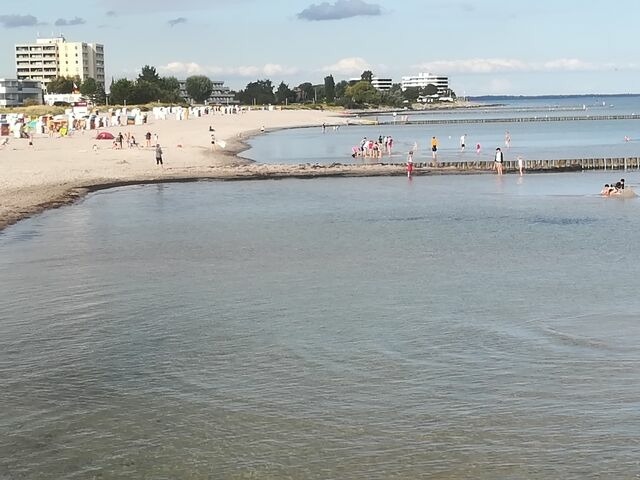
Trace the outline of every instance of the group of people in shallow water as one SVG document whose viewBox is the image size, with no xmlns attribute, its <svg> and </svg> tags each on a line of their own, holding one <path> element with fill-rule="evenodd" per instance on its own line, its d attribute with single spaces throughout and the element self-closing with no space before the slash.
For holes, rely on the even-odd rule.
<svg viewBox="0 0 640 480">
<path fill-rule="evenodd" d="M 393 145 L 393 138 L 390 136 L 384 136 L 380 135 L 377 139 L 368 139 L 365 137 L 361 140 L 360 144 L 352 148 L 352 157 L 354 158 L 358 156 L 365 158 L 381 158 L 385 153 L 391 157 Z"/>
<path fill-rule="evenodd" d="M 600 192 L 602 196 L 608 196 L 621 194 L 625 187 L 625 181 L 626 180 L 622 179 L 614 184 L 605 184 L 603 188 Z"/>
</svg>

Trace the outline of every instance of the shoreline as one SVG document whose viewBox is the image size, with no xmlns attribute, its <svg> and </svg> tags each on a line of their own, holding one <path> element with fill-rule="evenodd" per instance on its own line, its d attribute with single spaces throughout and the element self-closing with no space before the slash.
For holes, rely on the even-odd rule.
<svg viewBox="0 0 640 480">
<path fill-rule="evenodd" d="M 95 140 L 98 130 L 75 132 L 73 136 L 61 138 L 36 136 L 31 147 L 25 139 L 11 139 L 8 146 L 0 149 L 0 232 L 19 221 L 49 210 L 75 203 L 95 191 L 133 185 L 207 181 L 274 180 L 290 178 L 301 179 L 359 177 L 406 176 L 405 163 L 376 163 L 359 165 L 336 163 L 330 165 L 306 164 L 262 164 L 238 156 L 251 147 L 246 141 L 254 136 L 279 130 L 302 128 L 319 128 L 323 125 L 343 125 L 348 117 L 331 111 L 306 110 L 300 111 L 273 111 L 257 110 L 241 114 L 229 115 L 211 115 L 183 120 L 151 120 L 148 124 L 105 128 L 100 131 L 129 133 L 142 140 L 147 132 L 156 133 L 165 155 L 163 167 L 155 166 L 154 147 L 112 149 L 112 142 Z M 489 174 L 493 173 L 487 167 L 478 165 L 463 169 L 450 165 L 435 167 L 415 164 L 414 176 Z M 225 148 L 211 146 L 212 132 L 217 141 L 224 140 Z M 208 131 L 212 125 L 215 132 Z M 536 169 L 528 169 L 531 174 Z"/>
<path fill-rule="evenodd" d="M 89 194 L 102 190 L 129 186 L 168 183 L 213 182 L 256 181 L 294 179 L 377 177 L 386 176 L 406 176 L 406 171 L 404 167 L 393 165 L 341 165 L 320 166 L 307 164 L 289 165 L 266 165 L 254 163 L 212 167 L 213 172 L 200 171 L 190 174 L 183 172 L 170 173 L 159 177 L 141 177 L 125 179 L 104 179 L 96 182 L 77 184 L 72 183 L 56 188 L 50 187 L 46 200 L 28 204 L 18 210 L 0 215 L 0 236 L 4 229 L 21 221 L 30 218 L 46 211 L 73 204 L 83 199 Z M 493 172 L 483 169 L 462 171 L 444 167 L 431 167 L 423 169 L 414 168 L 414 176 L 437 175 L 468 175 L 489 174 Z"/>
<path fill-rule="evenodd" d="M 8 145 L 0 150 L 0 167 L 3 173 L 0 179 L 0 233 L 9 226 L 46 211 L 75 203 L 95 191 L 133 185 L 205 181 L 272 180 L 290 178 L 302 179 L 352 177 L 405 176 L 406 172 L 404 165 L 380 164 L 356 165 L 342 164 L 322 165 L 300 164 L 261 164 L 238 156 L 251 147 L 246 141 L 254 136 L 279 130 L 302 128 L 321 128 L 322 124 L 330 125 L 359 124 L 347 115 L 325 110 L 256 110 L 241 114 L 219 115 L 214 114 L 182 120 L 173 119 L 155 120 L 150 117 L 150 123 L 76 132 L 72 136 L 60 138 L 38 135 L 33 138 L 33 146 L 28 146 L 28 140 L 11 138 Z M 165 156 L 163 168 L 155 166 L 154 147 L 126 148 L 114 151 L 111 141 L 100 141 L 95 138 L 99 131 L 106 131 L 116 135 L 120 132 L 129 133 L 143 140 L 147 131 L 157 134 Z M 488 173 L 481 169 L 459 171 L 450 167 L 426 167 L 414 169 L 414 175 Z M 211 147 L 212 132 L 217 141 L 224 140 L 225 148 Z M 214 126 L 214 132 L 209 131 L 210 126 Z"/>
</svg>

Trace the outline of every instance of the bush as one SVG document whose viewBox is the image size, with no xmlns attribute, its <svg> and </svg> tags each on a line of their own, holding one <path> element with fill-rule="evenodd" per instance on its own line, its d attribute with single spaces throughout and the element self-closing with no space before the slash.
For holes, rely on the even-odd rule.
<svg viewBox="0 0 640 480">
<path fill-rule="evenodd" d="M 24 100 L 23 105 L 24 106 L 26 107 L 40 105 L 40 104 L 41 103 L 36 100 L 31 98 L 27 98 L 29 99 Z"/>
</svg>

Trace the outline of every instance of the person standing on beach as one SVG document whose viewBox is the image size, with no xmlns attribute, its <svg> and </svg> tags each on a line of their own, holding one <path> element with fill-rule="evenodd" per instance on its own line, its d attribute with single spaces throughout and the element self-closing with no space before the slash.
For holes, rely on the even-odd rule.
<svg viewBox="0 0 640 480">
<path fill-rule="evenodd" d="M 460 138 L 460 148 L 461 152 L 464 152 L 466 144 L 466 134 L 463 134 Z"/>
<path fill-rule="evenodd" d="M 146 142 L 146 146 L 149 147 L 151 147 L 151 139 L 152 135 L 151 132 L 148 131 L 145 135 Z"/>
<path fill-rule="evenodd" d="M 123 135 L 120 131 L 117 137 L 117 140 L 119 144 L 119 148 L 122 149 L 123 147 L 124 136 Z"/>
<path fill-rule="evenodd" d="M 160 144 L 156 144 L 155 152 L 156 164 L 157 165 L 163 165 L 163 157 L 162 159 L 163 152 L 161 148 Z"/>
<path fill-rule="evenodd" d="M 435 166 L 437 166 L 437 157 L 438 141 L 437 139 L 434 135 L 431 140 L 432 157 L 434 165 Z"/>
<path fill-rule="evenodd" d="M 498 175 L 502 175 L 503 173 L 503 163 L 504 159 L 503 154 L 499 146 L 496 150 L 494 161 L 494 166 L 496 170 Z"/>
</svg>

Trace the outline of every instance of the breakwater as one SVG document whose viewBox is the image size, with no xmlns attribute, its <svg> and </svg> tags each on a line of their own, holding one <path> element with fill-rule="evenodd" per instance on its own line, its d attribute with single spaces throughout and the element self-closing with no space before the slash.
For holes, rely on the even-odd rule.
<svg viewBox="0 0 640 480">
<path fill-rule="evenodd" d="M 523 160 L 523 168 L 529 171 L 571 171 L 594 170 L 636 170 L 640 169 L 640 157 L 619 157 L 617 158 L 592 158 L 570 159 L 540 160 L 531 159 Z M 431 162 L 415 162 L 413 167 L 418 169 L 441 168 L 459 171 L 492 170 L 494 163 L 492 160 L 480 160 L 476 161 L 455 161 L 453 162 L 441 161 L 436 165 Z M 505 171 L 514 171 L 518 170 L 518 160 L 508 160 L 503 163 L 503 167 Z M 379 163 L 382 165 L 405 166 L 405 163 Z"/>
<path fill-rule="evenodd" d="M 555 122 L 578 121 L 601 121 L 624 120 L 640 120 L 640 114 L 632 114 L 608 115 L 588 115 L 556 116 L 535 116 L 519 117 L 497 118 L 466 118 L 436 119 L 407 120 L 373 121 L 374 124 L 381 125 L 420 125 L 443 124 L 462 124 L 485 123 L 517 123 L 540 122 Z"/>
</svg>

